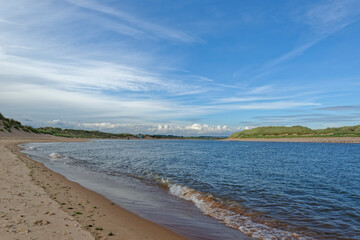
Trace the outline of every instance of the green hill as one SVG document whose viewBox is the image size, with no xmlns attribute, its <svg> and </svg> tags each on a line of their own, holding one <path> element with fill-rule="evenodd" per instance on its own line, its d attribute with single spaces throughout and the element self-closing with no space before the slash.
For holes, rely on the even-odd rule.
<svg viewBox="0 0 360 240">
<path fill-rule="evenodd" d="M 118 134 L 108 133 L 97 131 L 80 130 L 72 129 L 65 129 L 49 127 L 43 127 L 41 128 L 37 128 L 37 129 L 39 133 L 48 134 L 61 137 L 83 138 L 112 138 L 116 139 L 121 138 L 138 138 L 134 135 L 126 133 Z"/>
<path fill-rule="evenodd" d="M 318 129 L 314 130 L 306 127 L 300 126 L 287 127 L 281 126 L 258 127 L 249 130 L 245 130 L 232 134 L 229 138 L 278 138 L 301 137 L 360 137 L 360 124 L 355 126 L 350 126 L 335 128 Z"/>
</svg>

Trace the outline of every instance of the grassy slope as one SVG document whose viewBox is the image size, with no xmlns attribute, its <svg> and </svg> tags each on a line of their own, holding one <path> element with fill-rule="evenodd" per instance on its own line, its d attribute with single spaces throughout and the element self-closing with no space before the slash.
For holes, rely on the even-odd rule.
<svg viewBox="0 0 360 240">
<path fill-rule="evenodd" d="M 259 127 L 249 130 L 245 130 L 232 134 L 229 138 L 278 138 L 301 137 L 360 137 L 360 124 L 355 126 L 351 126 L 335 128 L 318 129 L 314 130 L 309 128 L 300 126 L 286 127 L 281 126 L 279 127 Z"/>
<path fill-rule="evenodd" d="M 11 132 L 13 128 L 14 129 L 18 130 L 22 130 L 26 132 L 33 133 L 39 133 L 38 130 L 32 127 L 23 125 L 19 122 L 13 119 L 5 118 L 0 112 L 0 128 L 1 126 L 0 131 L 6 131 Z"/>
<path fill-rule="evenodd" d="M 11 132 L 15 129 L 18 130 L 22 130 L 26 132 L 39 133 L 48 134 L 56 136 L 79 138 L 125 138 L 130 137 L 135 138 L 136 136 L 129 134 L 119 134 L 105 133 L 97 131 L 76 130 L 72 129 L 65 129 L 48 127 L 42 128 L 35 128 L 28 126 L 23 126 L 20 122 L 13 119 L 7 118 L 0 113 L 0 131 L 6 132 Z"/>
<path fill-rule="evenodd" d="M 47 127 L 43 127 L 45 128 L 37 128 L 37 130 L 41 133 L 48 134 L 56 136 L 64 137 L 81 138 L 118 138 L 137 137 L 133 135 L 125 133 L 123 134 L 118 134 L 106 133 L 98 131 L 77 130 L 73 129 L 66 129 Z"/>
</svg>

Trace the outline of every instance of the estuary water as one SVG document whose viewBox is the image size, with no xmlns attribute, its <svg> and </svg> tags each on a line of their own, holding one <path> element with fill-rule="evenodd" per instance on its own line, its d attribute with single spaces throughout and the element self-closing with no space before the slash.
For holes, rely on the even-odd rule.
<svg viewBox="0 0 360 240">
<path fill-rule="evenodd" d="M 31 143 L 23 145 L 23 152 L 70 179 L 100 193 L 129 210 L 193 239 L 360 239 L 360 144 L 256 142 L 237 142 L 202 140 L 96 140 L 91 142 L 63 143 Z"/>
</svg>

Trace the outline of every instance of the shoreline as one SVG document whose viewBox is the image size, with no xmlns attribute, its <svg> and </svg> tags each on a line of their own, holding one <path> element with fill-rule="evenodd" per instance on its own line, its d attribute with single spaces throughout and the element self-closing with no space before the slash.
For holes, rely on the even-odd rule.
<svg viewBox="0 0 360 240">
<path fill-rule="evenodd" d="M 90 233 L 96 239 L 180 239 L 185 239 L 185 238 L 159 225 L 144 219 L 132 213 L 113 203 L 103 196 L 67 179 L 62 175 L 51 170 L 46 167 L 41 163 L 31 159 L 20 153 L 18 145 L 23 143 L 34 142 L 65 142 L 88 141 L 88 139 L 70 139 L 54 137 L 32 137 L 30 138 L 0 138 L 0 145 L 10 151 L 7 151 L 21 161 L 30 172 L 31 184 L 44 190 L 46 195 L 53 201 L 57 203 L 59 211 L 74 219 L 85 233 Z M 76 236 L 72 239 L 81 239 Z M 31 231 L 25 234 L 31 234 Z M 7 160 L 2 156 L 3 160 Z"/>
<path fill-rule="evenodd" d="M 47 217 L 57 218 L 58 215 L 65 214 L 66 217 L 62 217 L 63 220 L 70 220 L 72 224 L 66 223 L 60 223 L 61 227 L 54 224 L 48 224 L 46 220 L 40 223 L 46 225 L 42 231 L 52 227 L 53 233 L 62 232 L 60 228 L 66 226 L 67 230 L 74 225 L 75 229 L 71 232 L 78 232 L 79 236 L 64 238 L 55 237 L 52 239 L 80 239 L 83 234 L 91 234 L 93 238 L 84 238 L 88 239 L 184 239 L 189 236 L 180 231 L 178 227 L 172 228 L 168 228 L 167 223 L 157 222 L 153 215 L 145 216 L 143 214 L 147 209 L 137 212 L 108 195 L 87 185 L 86 181 L 69 180 L 71 177 L 65 173 L 54 169 L 41 161 L 34 160 L 18 150 L 22 149 L 17 145 L 24 143 L 44 142 L 84 142 L 91 141 L 91 139 L 71 139 L 39 135 L 34 137 L 8 138 L 0 138 L 0 174 L 0 182 L 3 186 L 8 184 L 4 175 L 10 175 L 8 168 L 4 167 L 4 163 L 11 157 L 21 164 L 27 169 L 26 174 L 18 178 L 20 188 L 24 182 L 40 189 L 48 199 L 46 203 L 53 202 L 52 211 L 48 205 L 42 207 L 43 214 Z M 25 234 L 28 240 L 33 238 L 31 234 L 34 232 L 34 221 L 26 223 L 22 222 L 26 227 L 19 228 L 7 219 L 3 212 L 4 207 L 2 203 L 4 199 L 4 186 L 0 190 L 0 235 L 10 232 L 17 234 Z M 360 138 L 327 138 L 326 142 L 313 138 L 291 138 L 292 142 L 311 142 L 334 143 L 360 143 Z M 289 138 L 278 139 L 234 139 L 231 141 L 255 141 L 270 142 L 274 140 L 282 140 L 276 142 L 288 142 Z M 19 195 L 32 194 L 32 190 L 23 188 Z M 14 239 L 14 235 L 4 235 L 4 240 L 10 239 Z M 35 194 L 32 200 L 42 203 Z M 17 207 L 14 202 L 9 209 L 16 209 Z M 16 196 L 7 198 L 9 202 L 16 198 Z M 37 239 L 46 239 L 44 236 L 38 237 L 37 235 Z M 96 176 L 91 175 L 89 179 L 93 179 Z M 55 220 L 49 220 L 50 223 L 55 223 Z M 38 231 L 38 234 L 44 234 L 45 232 Z M 20 239 L 24 239 L 20 236 L 16 235 Z M 17 190 L 17 185 L 13 190 Z M 20 208 L 19 213 L 23 213 Z M 60 212 L 55 214 L 55 210 Z M 9 166 L 13 163 L 9 162 Z M 183 236 L 178 235 L 179 232 Z"/>
<path fill-rule="evenodd" d="M 360 142 L 360 137 L 311 137 L 303 138 L 305 137 L 301 137 L 297 138 L 235 138 L 237 139 L 232 138 L 224 139 L 219 141 L 235 141 L 254 142 L 293 142 L 314 143 L 354 143 L 359 144 Z"/>
</svg>

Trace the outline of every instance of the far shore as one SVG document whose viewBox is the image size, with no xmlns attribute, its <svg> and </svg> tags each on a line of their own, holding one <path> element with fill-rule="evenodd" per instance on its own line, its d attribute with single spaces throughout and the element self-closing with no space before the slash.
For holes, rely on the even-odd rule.
<svg viewBox="0 0 360 240">
<path fill-rule="evenodd" d="M 323 143 L 360 143 L 360 137 L 301 137 L 297 138 L 293 137 L 295 138 L 228 138 L 221 141 L 238 141 L 257 142 L 302 142 Z"/>
<path fill-rule="evenodd" d="M 22 136 L 12 137 L 0 137 L 0 167 L 2 172 L 0 183 L 4 187 L 0 188 L 0 234 L 4 240 L 11 239 L 83 239 L 134 239 L 154 239 L 165 240 L 169 239 L 180 240 L 185 238 L 161 226 L 140 217 L 128 211 L 113 203 L 101 195 L 87 189 L 76 183 L 70 181 L 61 175 L 48 169 L 44 165 L 25 156 L 19 152 L 19 144 L 30 142 L 64 142 L 87 141 L 89 139 L 81 139 L 63 138 L 51 136 L 30 134 L 22 134 Z"/>
</svg>

